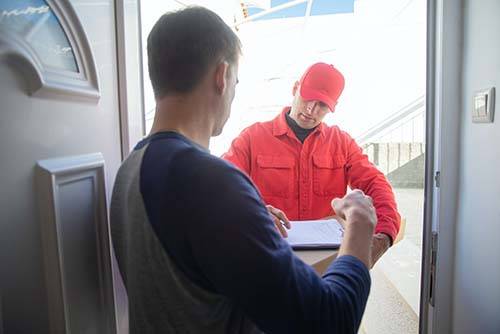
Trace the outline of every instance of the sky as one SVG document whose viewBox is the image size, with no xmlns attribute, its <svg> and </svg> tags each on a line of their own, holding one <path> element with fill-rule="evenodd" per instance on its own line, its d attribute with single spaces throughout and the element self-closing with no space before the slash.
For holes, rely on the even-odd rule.
<svg viewBox="0 0 500 334">
<path fill-rule="evenodd" d="M 425 49 L 426 5 L 424 0 L 346 0 L 336 1 L 341 5 L 327 7 L 335 1 L 314 0 L 318 6 L 312 16 L 306 18 L 298 16 L 292 11 L 283 18 L 268 18 L 244 23 L 238 26 L 236 31 L 243 44 L 243 53 L 239 67 L 239 81 L 231 115 L 221 135 L 211 139 L 210 151 L 218 156 L 227 150 L 232 140 L 246 127 L 257 121 L 271 120 L 291 101 L 293 84 L 310 64 L 320 61 L 331 63 L 343 73 L 346 80 L 346 86 L 334 113 L 327 115 L 325 122 L 330 125 L 338 125 L 355 138 L 383 120 L 397 112 L 404 106 L 425 95 Z M 182 7 L 178 1 L 142 1 L 143 44 L 153 24 L 163 12 Z M 215 11 L 230 25 L 234 26 L 234 14 L 238 9 L 239 1 L 190 0 L 182 2 L 203 5 Z M 155 107 L 145 66 L 145 89 L 146 111 Z M 412 141 L 424 141 L 423 118 L 421 123 L 412 126 Z M 287 1 L 272 1 L 271 6 Z"/>
</svg>

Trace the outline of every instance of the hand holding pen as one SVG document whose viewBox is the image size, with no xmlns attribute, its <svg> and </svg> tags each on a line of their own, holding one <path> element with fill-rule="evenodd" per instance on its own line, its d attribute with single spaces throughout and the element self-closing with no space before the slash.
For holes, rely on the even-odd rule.
<svg viewBox="0 0 500 334">
<path fill-rule="evenodd" d="M 283 211 L 276 208 L 270 205 L 266 205 L 266 207 L 269 213 L 270 213 L 276 227 L 280 233 L 284 238 L 287 238 L 288 236 L 286 229 L 290 229 L 291 225 L 287 217 Z"/>
</svg>

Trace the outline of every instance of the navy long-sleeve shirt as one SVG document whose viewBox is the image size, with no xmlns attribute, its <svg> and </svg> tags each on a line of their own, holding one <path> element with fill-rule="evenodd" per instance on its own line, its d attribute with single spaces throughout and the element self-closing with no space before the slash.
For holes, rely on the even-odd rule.
<svg viewBox="0 0 500 334">
<path fill-rule="evenodd" d="M 343 256 L 336 259 L 322 277 L 297 257 L 288 244 L 278 233 L 257 190 L 246 176 L 229 163 L 213 156 L 202 148 L 181 135 L 171 132 L 163 132 L 144 139 L 134 150 L 144 150 L 140 170 L 140 190 L 148 220 L 159 241 L 178 268 L 195 284 L 209 291 L 226 297 L 257 325 L 259 329 L 267 333 L 356 333 L 366 304 L 370 286 L 370 277 L 366 266 L 354 256 Z"/>
</svg>

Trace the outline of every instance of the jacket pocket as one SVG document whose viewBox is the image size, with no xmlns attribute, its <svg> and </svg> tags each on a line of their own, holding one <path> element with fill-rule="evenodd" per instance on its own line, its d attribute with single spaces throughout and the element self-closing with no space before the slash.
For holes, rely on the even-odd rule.
<svg viewBox="0 0 500 334">
<path fill-rule="evenodd" d="M 295 161 L 292 157 L 269 156 L 259 155 L 257 157 L 257 169 L 256 182 L 259 189 L 263 196 L 270 196 L 287 198 L 291 196 L 291 186 L 292 186 Z"/>
<path fill-rule="evenodd" d="M 313 190 L 316 195 L 323 196 L 344 195 L 346 191 L 345 164 L 345 158 L 342 156 L 329 156 L 313 155 Z"/>
</svg>

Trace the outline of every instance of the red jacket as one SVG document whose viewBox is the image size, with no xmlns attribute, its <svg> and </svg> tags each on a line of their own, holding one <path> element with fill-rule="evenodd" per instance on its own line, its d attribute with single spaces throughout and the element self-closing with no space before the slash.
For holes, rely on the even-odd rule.
<svg viewBox="0 0 500 334">
<path fill-rule="evenodd" d="M 287 107 L 272 121 L 257 123 L 245 129 L 233 142 L 228 152 L 222 156 L 248 174 L 260 191 L 265 202 L 284 211 L 290 220 L 305 220 L 318 219 L 332 215 L 331 199 L 345 196 L 348 185 L 353 189 L 360 189 L 372 198 L 376 209 L 378 220 L 375 233 L 383 232 L 395 240 L 400 224 L 400 217 L 391 187 L 384 175 L 368 159 L 361 149 L 351 137 L 336 126 L 330 127 L 322 123 L 301 143 L 286 123 L 285 114 L 291 108 Z"/>
</svg>

